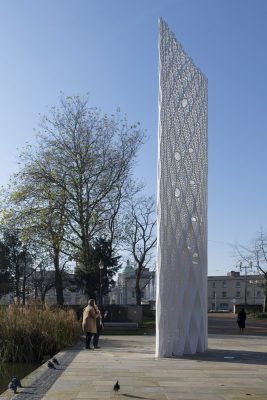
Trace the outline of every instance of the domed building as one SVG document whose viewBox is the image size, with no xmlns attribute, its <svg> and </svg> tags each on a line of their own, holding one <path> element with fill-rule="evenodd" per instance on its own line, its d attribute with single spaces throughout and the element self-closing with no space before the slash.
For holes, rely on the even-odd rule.
<svg viewBox="0 0 267 400">
<path fill-rule="evenodd" d="M 136 270 L 129 260 L 127 260 L 126 265 L 122 271 L 122 272 L 118 274 L 118 278 L 117 282 L 115 286 L 112 290 L 109 295 L 111 304 L 117 304 L 126 305 L 136 304 L 136 293 L 135 289 L 136 281 Z M 155 295 L 156 291 L 155 286 L 155 272 L 145 268 L 142 273 L 142 276 L 140 282 L 140 286 L 142 294 L 142 303 L 148 303 L 155 300 Z"/>
</svg>

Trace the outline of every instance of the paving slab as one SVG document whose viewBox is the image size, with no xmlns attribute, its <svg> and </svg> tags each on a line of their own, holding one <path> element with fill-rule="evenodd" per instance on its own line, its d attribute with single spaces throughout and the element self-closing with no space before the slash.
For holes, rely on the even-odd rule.
<svg viewBox="0 0 267 400">
<path fill-rule="evenodd" d="M 111 399 L 116 400 L 125 399 L 170 400 L 242 400 L 250 398 L 254 400 L 267 400 L 267 371 L 266 336 L 209 335 L 209 350 L 204 353 L 179 357 L 157 359 L 154 354 L 155 346 L 155 336 L 128 336 L 109 336 L 101 337 L 101 349 L 92 351 L 82 348 L 83 344 L 69 351 L 69 363 L 61 362 L 60 371 L 46 370 L 46 374 L 53 378 L 58 374 L 45 393 L 38 395 L 26 388 L 13 398 L 18 399 L 29 399 L 60 400 L 83 399 L 94 400 Z M 114 393 L 113 386 L 118 379 L 121 386 L 119 393 Z M 58 354 L 57 358 L 64 360 L 68 352 Z M 34 381 L 31 387 L 35 387 Z"/>
</svg>

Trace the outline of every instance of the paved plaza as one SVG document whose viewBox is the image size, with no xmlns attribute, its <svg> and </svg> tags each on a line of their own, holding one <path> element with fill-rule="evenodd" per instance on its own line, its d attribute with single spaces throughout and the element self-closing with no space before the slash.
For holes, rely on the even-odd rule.
<svg viewBox="0 0 267 400">
<path fill-rule="evenodd" d="M 101 349 L 92 351 L 84 349 L 82 343 L 77 347 L 56 355 L 61 364 L 58 371 L 50 371 L 45 364 L 39 368 L 38 384 L 32 380 L 31 375 L 23 380 L 25 388 L 21 393 L 13 397 L 17 399 L 45 400 L 76 399 L 117 399 L 184 400 L 238 400 L 250 398 L 254 400 L 267 400 L 267 369 L 266 336 L 238 335 L 224 335 L 210 334 L 209 339 L 209 349 L 206 353 L 176 358 L 162 359 L 155 359 L 154 353 L 155 345 L 155 336 L 101 336 Z M 121 386 L 120 392 L 116 395 L 113 391 L 113 386 L 118 379 Z M 7 398 L 4 393 L 0 399 Z M 41 377 L 47 375 L 46 380 Z M 51 387 L 42 387 L 43 384 Z"/>
</svg>

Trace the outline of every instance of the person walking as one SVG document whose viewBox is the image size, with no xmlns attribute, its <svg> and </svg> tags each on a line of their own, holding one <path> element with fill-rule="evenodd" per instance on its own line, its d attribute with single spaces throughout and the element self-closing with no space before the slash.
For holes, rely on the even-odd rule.
<svg viewBox="0 0 267 400">
<path fill-rule="evenodd" d="M 246 317 L 246 313 L 243 307 L 238 313 L 237 319 L 237 323 L 239 327 L 240 331 L 240 333 L 243 333 L 244 332 Z"/>
<path fill-rule="evenodd" d="M 93 335 L 97 333 L 97 329 L 96 320 L 100 314 L 100 312 L 96 306 L 95 301 L 93 298 L 88 301 L 88 305 L 84 308 L 83 312 L 82 327 L 83 331 L 86 335 L 85 343 L 86 345 L 86 349 L 94 350 L 91 346 L 91 340 L 93 336 Z"/>
</svg>

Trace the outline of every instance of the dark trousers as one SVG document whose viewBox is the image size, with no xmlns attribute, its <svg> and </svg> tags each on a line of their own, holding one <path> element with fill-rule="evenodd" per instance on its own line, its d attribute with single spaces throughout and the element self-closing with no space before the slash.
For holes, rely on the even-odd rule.
<svg viewBox="0 0 267 400">
<path fill-rule="evenodd" d="M 97 329 L 97 333 L 94 334 L 93 341 L 93 346 L 96 347 L 98 346 L 99 337 L 100 333 L 100 329 Z"/>
<path fill-rule="evenodd" d="M 93 333 L 89 332 L 87 332 L 86 335 L 86 348 L 90 348 L 91 339 L 93 335 Z"/>
</svg>

